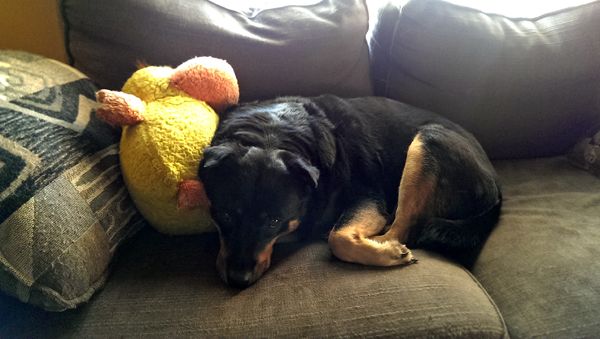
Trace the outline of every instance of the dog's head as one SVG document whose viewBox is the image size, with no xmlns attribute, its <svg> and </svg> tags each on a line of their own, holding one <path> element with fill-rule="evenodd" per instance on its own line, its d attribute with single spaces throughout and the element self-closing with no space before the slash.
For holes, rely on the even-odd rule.
<svg viewBox="0 0 600 339">
<path fill-rule="evenodd" d="M 223 280 L 232 285 L 239 287 L 245 287 L 256 281 L 269 268 L 273 246 L 278 238 L 297 229 L 306 211 L 310 194 L 317 184 L 319 176 L 318 169 L 294 153 L 280 149 L 267 149 L 255 146 L 245 146 L 235 142 L 226 142 L 207 148 L 200 166 L 200 175 L 211 203 L 211 212 L 219 230 L 221 246 L 217 261 L 217 267 Z"/>
</svg>

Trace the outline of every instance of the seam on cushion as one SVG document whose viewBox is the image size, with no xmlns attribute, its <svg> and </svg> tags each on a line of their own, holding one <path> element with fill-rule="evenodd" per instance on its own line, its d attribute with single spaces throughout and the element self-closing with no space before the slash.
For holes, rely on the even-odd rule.
<svg viewBox="0 0 600 339">
<path fill-rule="evenodd" d="M 466 6 L 453 3 L 446 2 L 442 0 L 434 0 L 430 2 L 435 2 L 440 3 L 447 6 L 467 10 L 473 12 L 480 13 L 488 16 L 495 17 L 504 18 L 513 21 L 538 21 L 547 17 L 568 12 L 568 11 L 575 10 L 588 6 L 592 6 L 599 5 L 600 1 L 596 0 L 588 3 L 582 4 L 576 6 L 559 9 L 546 13 L 540 15 L 535 17 L 513 17 L 497 13 L 490 12 L 486 12 L 476 8 Z"/>
<path fill-rule="evenodd" d="M 15 269 L 11 264 L 11 263 L 7 261 L 5 256 L 1 250 L 0 248 L 0 260 L 1 268 L 8 273 L 17 279 L 17 281 L 26 286 L 30 286 L 30 285 L 26 283 L 27 278 L 26 280 L 23 276 L 20 271 Z M 35 281 L 34 279 L 31 284 L 32 286 Z"/>
<path fill-rule="evenodd" d="M 500 311 L 498 307 L 487 291 L 476 278 L 471 272 L 464 267 L 460 265 L 459 266 L 472 280 L 480 289 L 485 295 L 490 303 L 491 303 L 493 307 L 496 312 L 498 319 L 501 323 L 504 330 L 504 335 L 502 338 L 506 339 L 510 337 L 508 329 L 506 324 Z"/>
<path fill-rule="evenodd" d="M 383 95 L 386 97 L 390 97 L 390 85 L 389 87 L 391 77 L 392 69 L 391 63 L 393 56 L 392 52 L 393 48 L 391 47 L 395 46 L 397 33 L 399 25 L 400 18 L 402 14 L 403 9 L 404 5 L 397 9 L 397 13 L 392 34 L 392 36 L 387 52 L 387 61 L 386 59 L 387 68 L 385 77 L 384 82 L 384 88 Z"/>
<path fill-rule="evenodd" d="M 100 274 L 98 278 L 91 283 L 89 288 L 86 291 L 75 297 L 70 299 L 64 298 L 57 290 L 42 285 L 30 287 L 40 292 L 45 296 L 52 298 L 56 303 L 56 305 L 62 304 L 60 307 L 49 309 L 43 304 L 34 304 L 39 305 L 48 311 L 59 312 L 69 309 L 73 309 L 82 303 L 88 301 L 99 289 L 103 287 L 107 280 L 111 267 L 111 260 L 114 256 L 114 253 L 109 253 L 109 262 L 104 271 Z M 130 239 L 142 229 L 143 226 L 129 231 L 127 236 L 122 241 Z M 61 254 L 57 259 L 61 257 Z"/>
<path fill-rule="evenodd" d="M 64 45 L 63 47 L 66 53 L 69 65 L 74 66 L 74 58 L 70 46 L 70 34 L 71 27 L 70 23 L 67 18 L 65 3 L 66 0 L 55 0 L 57 2 L 61 19 L 62 19 L 63 33 Z"/>
<path fill-rule="evenodd" d="M 367 18 L 366 25 L 364 32 L 363 38 L 360 39 L 359 53 L 355 60 L 346 72 L 346 74 L 342 75 L 339 81 L 338 81 L 332 86 L 338 87 L 343 83 L 348 83 L 343 80 L 350 78 L 355 74 L 354 71 L 356 69 L 363 59 L 364 50 L 366 45 L 367 57 L 367 62 L 368 84 L 368 88 L 370 95 L 374 95 L 373 80 L 371 74 L 371 66 L 370 62 L 371 56 L 369 50 L 368 42 L 366 39 L 366 35 L 369 30 L 369 22 L 368 17 L 369 15 L 366 0 L 361 1 L 362 6 L 361 10 L 367 14 Z"/>
<path fill-rule="evenodd" d="M 22 276 L 19 271 L 14 269 L 10 263 L 6 264 L 3 255 L 1 258 L 0 263 L 9 270 L 9 271 L 22 285 L 42 291 L 44 288 L 35 288 L 34 286 L 40 277 L 44 275 L 53 265 L 51 265 L 58 260 L 74 245 L 83 237 L 89 233 L 94 227 L 101 222 L 95 217 L 95 223 L 91 224 L 84 232 L 75 239 L 48 264 L 47 268 L 38 274 L 37 277 L 33 277 L 30 285 L 25 282 Z M 55 290 L 50 288 L 45 289 L 53 291 L 58 295 L 61 294 Z M 112 257 L 110 250 L 107 256 Z M 86 204 L 87 208 L 91 210 L 91 208 Z M 68 300 L 61 297 L 60 300 Z M 15 272 L 20 273 L 15 275 Z M 72 185 L 72 183 L 68 182 Z"/>
<path fill-rule="evenodd" d="M 73 309 L 82 303 L 87 301 L 106 283 L 110 267 L 108 264 L 107 267 L 97 279 L 91 283 L 89 288 L 84 292 L 74 298 L 68 299 L 64 298 L 61 294 L 54 289 L 45 286 L 35 287 L 33 288 L 46 297 L 50 298 L 56 303 L 55 305 L 60 307 L 50 308 L 46 307 L 45 303 L 36 304 L 49 311 L 58 312 L 64 311 L 68 309 Z"/>
<path fill-rule="evenodd" d="M 89 288 L 86 291 L 75 297 L 70 299 L 64 298 L 57 290 L 42 285 L 36 286 L 29 286 L 21 281 L 19 277 L 9 270 L 7 266 L 0 267 L 2 269 L 15 278 L 20 285 L 25 287 L 30 290 L 29 295 L 29 300 L 25 302 L 20 299 L 15 295 L 12 295 L 24 303 L 38 306 L 49 311 L 63 311 L 67 309 L 72 309 L 91 298 L 97 290 L 101 288 L 104 284 L 106 282 L 109 271 L 110 263 L 98 278 L 91 283 Z M 38 290 L 47 300 L 52 302 L 52 304 L 47 304 L 43 302 L 32 302 L 31 297 L 31 290 Z"/>
<path fill-rule="evenodd" d="M 80 304 L 89 300 L 97 290 L 101 288 L 106 282 L 111 265 L 112 258 L 114 257 L 114 252 L 109 252 L 108 254 L 109 258 L 108 263 L 103 271 L 96 280 L 92 282 L 87 290 L 79 295 L 70 299 L 63 297 L 61 293 L 52 288 L 42 285 L 34 285 L 38 279 L 34 279 L 31 288 L 41 292 L 45 296 L 52 298 L 56 305 L 62 304 L 62 306 L 55 309 L 47 309 L 44 304 L 39 305 L 46 309 L 52 311 L 63 311 L 67 309 L 74 309 Z M 89 228 L 60 254 L 51 262 L 54 262 L 62 257 L 68 250 L 68 249 L 83 237 L 92 227 Z M 127 236 L 122 239 L 121 242 L 131 238 L 141 230 L 143 226 L 143 222 L 141 227 L 139 227 L 129 230 Z M 48 269 L 38 276 L 40 277 L 47 272 Z M 120 244 L 116 246 L 120 248 Z"/>
<path fill-rule="evenodd" d="M 47 287 L 43 286 L 39 288 L 34 286 L 36 283 L 40 277 L 41 277 L 52 268 L 54 263 L 58 260 L 75 244 L 85 235 L 92 230 L 94 225 L 95 225 L 99 222 L 96 219 L 96 223 L 93 224 L 78 237 L 58 255 L 52 261 L 48 263 L 48 267 L 44 270 L 36 277 L 32 278 L 31 286 L 23 279 L 22 275 L 19 271 L 14 269 L 10 263 L 5 260 L 4 255 L 0 257 L 3 268 L 16 278 L 19 283 L 26 287 L 30 289 L 36 289 L 40 291 L 53 291 L 52 295 L 57 295 L 62 297 L 59 298 L 61 301 L 68 300 L 61 296 L 59 292 L 54 289 Z M 110 251 L 107 255 L 111 256 Z M 73 298 L 75 299 L 79 297 Z"/>
<path fill-rule="evenodd" d="M 102 228 L 101 223 L 97 218 L 94 213 L 95 219 L 95 223 L 91 224 L 82 234 L 75 239 L 49 263 L 48 267 L 38 274 L 38 276 L 33 278 L 32 282 L 32 286 L 37 282 L 38 278 L 42 276 L 52 267 L 55 262 L 59 259 L 74 245 L 83 237 L 88 234 L 89 231 L 93 229 L 95 225 L 99 225 L 100 228 Z M 88 204 L 85 205 L 91 210 Z M 105 237 L 106 235 L 105 231 L 104 233 Z M 69 182 L 71 185 L 73 184 Z M 109 255 L 110 257 L 110 250 Z"/>
<path fill-rule="evenodd" d="M 338 88 L 343 84 L 347 84 L 348 82 L 344 81 L 355 76 L 355 69 L 359 68 L 361 61 L 363 61 L 362 48 L 354 63 L 349 67 L 347 72 L 346 70 L 346 74 L 342 75 L 340 80 L 333 84 L 333 88 Z M 374 91 L 371 77 L 369 76 L 367 83 L 367 88 L 371 94 L 368 95 L 373 95 Z M 370 64 L 367 70 L 368 75 L 370 75 Z M 367 59 L 369 59 L 368 51 L 367 53 Z M 366 44 L 366 40 L 362 42 Z M 356 83 L 352 84 L 355 85 Z"/>
<path fill-rule="evenodd" d="M 54 289 L 43 285 L 36 285 L 37 280 L 44 275 L 54 265 L 51 265 L 58 260 L 75 244 L 85 235 L 92 230 L 95 223 L 84 232 L 59 255 L 50 263 L 49 267 L 40 274 L 34 279 L 30 288 L 39 291 L 44 295 L 53 298 L 55 302 L 63 304 L 62 308 L 57 309 L 57 311 L 62 311 L 71 308 L 75 308 L 76 305 L 90 298 L 97 289 L 105 282 L 112 255 L 110 252 L 108 253 L 109 259 L 109 264 L 107 266 L 99 276 L 90 286 L 86 291 L 75 297 L 70 299 L 65 298 L 61 293 Z"/>
<path fill-rule="evenodd" d="M 57 290 L 42 285 L 36 286 L 32 286 L 32 288 L 40 292 L 45 296 L 52 298 L 53 297 L 57 307 L 52 309 L 47 308 L 44 304 L 33 304 L 40 306 L 46 310 L 56 312 L 60 312 L 69 309 L 74 309 L 82 303 L 87 301 L 94 296 L 95 293 L 105 285 L 112 266 L 112 258 L 114 258 L 114 253 L 111 253 L 108 265 L 106 267 L 96 280 L 91 283 L 89 288 L 86 291 L 75 297 L 70 299 L 64 298 Z M 122 242 L 131 238 L 139 232 L 144 226 L 143 224 L 142 226 L 132 231 L 129 231 L 127 237 L 123 238 Z M 120 244 L 118 247 L 121 248 Z"/>
</svg>

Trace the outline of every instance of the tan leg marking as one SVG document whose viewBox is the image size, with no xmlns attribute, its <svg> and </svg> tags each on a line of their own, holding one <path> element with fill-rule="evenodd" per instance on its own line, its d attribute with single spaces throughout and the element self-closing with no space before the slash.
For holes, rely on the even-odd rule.
<svg viewBox="0 0 600 339">
<path fill-rule="evenodd" d="M 424 148 L 418 134 L 409 147 L 407 153 L 407 157 L 399 189 L 398 206 L 395 215 L 395 219 L 388 231 L 383 235 L 378 235 L 385 225 L 385 219 L 378 211 L 375 205 L 366 206 L 347 224 L 338 229 L 331 232 L 329 236 L 329 243 L 333 253 L 341 260 L 369 265 L 382 266 L 390 266 L 408 264 L 416 261 L 411 252 L 402 242 L 406 239 L 408 231 L 418 218 L 428 214 L 429 202 L 435 187 L 435 177 L 423 175 Z"/>
<path fill-rule="evenodd" d="M 424 156 L 424 148 L 419 134 L 417 135 L 409 147 L 407 153 L 407 158 L 399 188 L 398 204 L 393 222 L 386 234 L 374 238 L 379 241 L 387 241 L 394 240 L 405 243 L 410 227 L 414 225 L 418 218 L 427 217 L 430 213 L 430 202 L 435 190 L 438 178 L 433 175 L 426 175 L 423 170 Z"/>
<path fill-rule="evenodd" d="M 410 263 L 414 260 L 409 250 L 403 245 L 396 241 L 390 241 L 380 242 L 372 239 L 372 237 L 380 232 L 384 227 L 386 223 L 386 219 L 381 215 L 374 203 L 364 205 L 351 220 L 340 228 L 330 232 L 328 241 L 333 254 L 341 260 L 368 265 L 383 266 L 390 266 Z"/>
</svg>

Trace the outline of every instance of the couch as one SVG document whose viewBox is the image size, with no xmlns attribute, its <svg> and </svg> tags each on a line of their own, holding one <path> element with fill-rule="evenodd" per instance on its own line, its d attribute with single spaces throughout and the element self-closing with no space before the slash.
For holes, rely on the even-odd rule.
<svg viewBox="0 0 600 339">
<path fill-rule="evenodd" d="M 0 288 L 0 337 L 470 337 L 474 338 L 595 337 L 600 331 L 600 178 L 589 171 L 599 165 L 589 151 L 598 148 L 593 134 L 600 130 L 600 38 L 600 1 L 578 1 L 513 13 L 514 8 L 488 8 L 465 1 L 418 0 L 406 1 L 305 1 L 302 6 L 285 6 L 261 10 L 221 1 L 62 1 L 61 6 L 71 67 L 22 52 L 0 51 L 0 102 L 0 204 Z M 116 159 L 118 132 L 96 121 L 91 101 L 96 88 L 119 88 L 140 59 L 148 63 L 176 65 L 193 55 L 211 55 L 227 59 L 238 73 L 243 101 L 283 95 L 314 95 L 328 92 L 343 96 L 382 95 L 432 110 L 457 121 L 474 133 L 492 158 L 503 188 L 504 204 L 500 220 L 477 257 L 462 265 L 435 253 L 417 249 L 418 264 L 393 268 L 368 267 L 341 262 L 332 257 L 324 238 L 276 244 L 271 268 L 261 280 L 245 290 L 233 289 L 220 282 L 215 265 L 219 241 L 215 233 L 186 236 L 163 236 L 144 223 L 123 190 Z M 67 121 L 73 137 L 49 149 L 70 153 L 61 161 L 51 161 L 35 154 L 39 140 L 51 142 L 53 136 L 28 125 L 28 118 L 65 126 Z M 32 153 L 29 174 L 43 167 L 29 186 L 14 188 L 24 196 L 5 198 L 15 172 L 8 156 Z M 100 208 L 89 194 L 84 178 L 108 174 L 101 192 L 113 191 Z M 46 245 L 37 238 L 72 243 L 61 251 L 46 250 L 37 258 L 26 254 Z M 70 226 L 86 220 L 85 232 Z M 16 267 L 32 267 L 28 274 L 18 274 Z M 47 265 L 36 274 L 36 260 Z M 89 113 L 86 122 L 80 121 L 81 111 Z M 102 162 L 85 154 L 101 154 Z"/>
</svg>

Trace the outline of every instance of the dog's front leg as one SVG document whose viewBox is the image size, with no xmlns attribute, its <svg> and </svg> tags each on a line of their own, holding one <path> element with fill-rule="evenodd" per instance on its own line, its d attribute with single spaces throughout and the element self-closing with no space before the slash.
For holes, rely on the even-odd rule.
<svg viewBox="0 0 600 339">
<path fill-rule="evenodd" d="M 406 240 L 409 230 L 420 220 L 429 217 L 432 199 L 435 193 L 437 177 L 424 168 L 429 155 L 422 142 L 420 134 L 417 134 L 407 150 L 407 156 L 399 188 L 398 203 L 394 221 L 388 231 L 382 235 L 378 235 L 385 226 L 386 220 L 376 204 L 366 202 L 358 206 L 353 215 L 348 221 L 343 223 L 330 232 L 329 243 L 333 253 L 341 260 L 369 265 L 386 266 L 409 264 L 416 261 L 409 249 L 401 243 Z"/>
<path fill-rule="evenodd" d="M 377 239 L 377 235 L 382 231 L 386 224 L 386 219 L 377 203 L 371 200 L 365 200 L 348 212 L 352 215 L 343 216 L 343 222 L 338 225 L 330 232 L 328 240 L 331 250 L 336 257 L 344 261 L 377 266 L 392 266 L 413 263 L 415 260 L 409 249 L 396 239 Z"/>
</svg>

